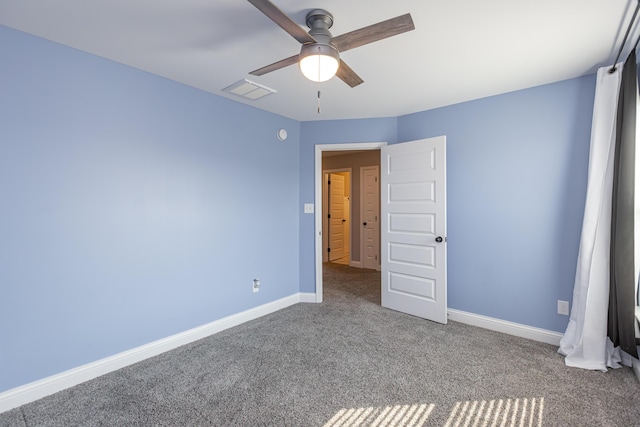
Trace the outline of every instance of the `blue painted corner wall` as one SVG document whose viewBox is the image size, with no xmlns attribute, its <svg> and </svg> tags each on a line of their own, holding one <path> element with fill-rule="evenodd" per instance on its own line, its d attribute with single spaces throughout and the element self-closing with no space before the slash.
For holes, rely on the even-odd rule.
<svg viewBox="0 0 640 427">
<path fill-rule="evenodd" d="M 296 293 L 315 291 L 313 215 L 302 213 L 303 203 L 314 203 L 314 145 L 361 142 L 397 143 L 439 135 L 447 135 L 449 307 L 465 311 L 560 332 L 569 319 L 556 314 L 556 299 L 571 300 L 585 192 L 595 79 L 594 75 L 399 117 L 333 121 L 297 122 L 51 42 L 0 26 L 0 307 L 0 392 L 85 364 Z M 290 134 L 285 144 L 276 140 L 276 129 L 286 128 Z M 261 292 L 251 293 L 252 278 L 261 279 Z"/>
<path fill-rule="evenodd" d="M 0 370 L 1 392 L 299 292 L 298 193 L 300 123 L 11 29 L 0 27 Z M 275 137 L 278 128 L 287 128 L 290 136 L 284 144 Z M 261 279 L 261 291 L 252 293 L 252 279 Z"/>
</svg>

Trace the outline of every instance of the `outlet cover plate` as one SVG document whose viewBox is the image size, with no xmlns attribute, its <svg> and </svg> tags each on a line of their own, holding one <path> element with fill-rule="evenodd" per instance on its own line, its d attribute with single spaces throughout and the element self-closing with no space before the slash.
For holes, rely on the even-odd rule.
<svg viewBox="0 0 640 427">
<path fill-rule="evenodd" d="M 567 301 L 558 300 L 557 303 L 557 310 L 558 314 L 565 315 L 569 315 L 569 302 Z"/>
</svg>

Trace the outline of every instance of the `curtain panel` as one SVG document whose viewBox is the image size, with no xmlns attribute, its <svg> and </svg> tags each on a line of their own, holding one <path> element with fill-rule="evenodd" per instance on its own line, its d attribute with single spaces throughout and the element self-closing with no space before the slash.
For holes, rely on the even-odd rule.
<svg viewBox="0 0 640 427">
<path fill-rule="evenodd" d="M 635 335 L 635 314 L 637 277 L 634 250 L 635 226 L 635 158 L 636 128 L 638 93 L 636 55 L 634 49 L 625 62 L 622 73 L 622 79 L 617 108 L 615 156 L 613 177 L 610 257 L 610 284 L 607 335 L 614 345 L 634 357 L 638 357 Z"/>
<path fill-rule="evenodd" d="M 617 64 L 613 73 L 608 66 L 598 70 L 593 114 L 587 192 L 574 287 L 572 310 L 569 322 L 558 351 L 563 354 L 567 365 L 586 369 L 606 371 L 607 367 L 618 368 L 622 360 L 630 365 L 632 356 L 637 358 L 635 308 L 637 304 L 638 279 L 640 268 L 640 253 L 634 249 L 640 232 L 636 218 L 636 205 L 640 205 L 636 192 L 640 187 L 636 186 L 637 176 L 635 168 L 637 153 L 635 146 L 637 137 L 638 85 L 635 49 L 623 64 Z"/>
<path fill-rule="evenodd" d="M 587 369 L 606 371 L 608 366 L 617 365 L 618 359 L 615 354 L 607 354 L 607 329 L 609 290 L 609 254 L 610 248 L 612 193 L 617 110 L 619 91 L 623 66 L 619 64 L 613 73 L 609 73 L 609 66 L 598 69 L 592 123 L 587 190 L 575 280 L 571 313 L 569 322 L 558 351 L 565 356 L 566 365 Z"/>
</svg>

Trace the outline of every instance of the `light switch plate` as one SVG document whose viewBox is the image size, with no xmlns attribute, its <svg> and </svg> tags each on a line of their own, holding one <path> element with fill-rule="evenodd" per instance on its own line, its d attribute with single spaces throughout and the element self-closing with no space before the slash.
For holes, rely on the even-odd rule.
<svg viewBox="0 0 640 427">
<path fill-rule="evenodd" d="M 304 213 L 314 213 L 314 204 L 309 203 L 305 203 L 304 206 Z"/>
</svg>

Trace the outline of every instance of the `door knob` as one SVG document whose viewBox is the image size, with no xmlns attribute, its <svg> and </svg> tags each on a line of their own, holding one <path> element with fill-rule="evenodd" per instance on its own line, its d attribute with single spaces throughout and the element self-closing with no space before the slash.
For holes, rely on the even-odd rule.
<svg viewBox="0 0 640 427">
<path fill-rule="evenodd" d="M 363 226 L 366 226 L 367 224 L 367 222 L 363 222 Z"/>
<path fill-rule="evenodd" d="M 343 224 L 345 221 L 346 223 L 346 219 L 342 219 Z"/>
<path fill-rule="evenodd" d="M 435 238 L 435 241 L 439 243 L 443 241 L 443 238 L 440 236 L 439 236 Z"/>
</svg>

